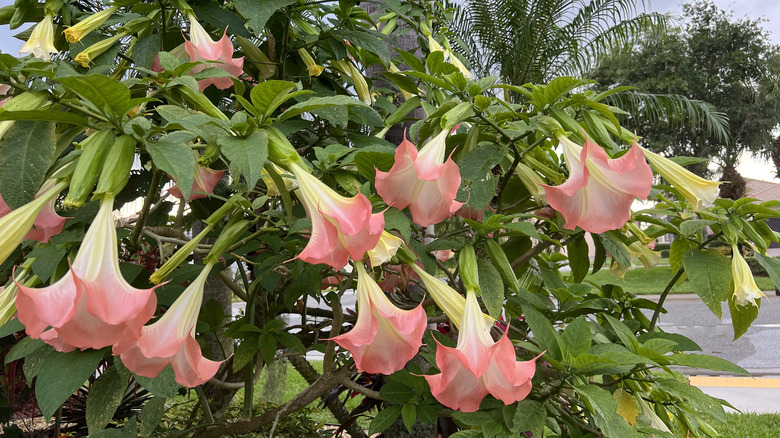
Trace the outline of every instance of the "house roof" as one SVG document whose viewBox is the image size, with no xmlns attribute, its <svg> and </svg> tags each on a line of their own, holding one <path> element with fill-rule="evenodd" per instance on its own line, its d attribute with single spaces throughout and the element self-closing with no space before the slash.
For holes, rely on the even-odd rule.
<svg viewBox="0 0 780 438">
<path fill-rule="evenodd" d="M 749 178 L 744 178 L 746 183 L 745 196 L 748 197 L 756 198 L 763 202 L 773 200 L 780 200 L 780 184 L 778 183 L 753 179 Z"/>
</svg>

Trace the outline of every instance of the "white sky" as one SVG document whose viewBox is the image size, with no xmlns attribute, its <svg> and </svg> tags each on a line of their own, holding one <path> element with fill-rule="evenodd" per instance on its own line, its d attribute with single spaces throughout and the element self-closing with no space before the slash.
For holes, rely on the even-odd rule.
<svg viewBox="0 0 780 438">
<path fill-rule="evenodd" d="M 734 18 L 740 18 L 746 15 L 753 19 L 764 18 L 769 20 L 763 23 L 763 27 L 770 32 L 770 37 L 775 44 L 780 44 L 780 1 L 772 0 L 740 0 L 738 4 L 732 0 L 714 0 L 715 4 L 720 8 L 727 11 L 733 11 Z M 770 181 L 774 180 L 774 166 L 768 161 L 752 157 L 744 157 L 738 167 L 741 174 L 747 177 Z M 7 53 L 17 54 L 23 43 L 12 36 L 27 27 L 27 25 L 13 31 L 9 30 L 8 26 L 0 26 L 0 51 Z M 669 12 L 677 16 L 682 16 L 682 5 L 685 1 L 673 0 L 645 0 L 644 3 L 648 11 L 656 11 L 664 13 Z M 13 0 L 0 0 L 0 6 L 13 5 Z M 640 6 L 643 1 L 639 0 Z"/>
</svg>

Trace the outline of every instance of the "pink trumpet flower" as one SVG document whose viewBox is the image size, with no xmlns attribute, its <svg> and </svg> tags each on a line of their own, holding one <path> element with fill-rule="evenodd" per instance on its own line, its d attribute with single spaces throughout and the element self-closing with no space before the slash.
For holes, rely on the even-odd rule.
<svg viewBox="0 0 780 438">
<path fill-rule="evenodd" d="M 376 191 L 388 205 L 401 209 L 408 206 L 414 222 L 422 226 L 433 225 L 446 219 L 461 208 L 464 204 L 455 200 L 461 181 L 459 169 L 451 158 L 445 158 L 446 138 L 450 131 L 444 130 L 419 150 L 405 138 L 396 150 L 394 163 L 389 172 L 376 171 Z"/>
<path fill-rule="evenodd" d="M 427 317 L 421 305 L 412 310 L 402 310 L 393 305 L 378 285 L 367 273 L 362 262 L 357 262 L 355 268 L 358 274 L 357 296 L 358 316 L 356 324 L 349 332 L 332 339 L 341 346 L 350 351 L 360 372 L 375 373 L 389 375 L 403 368 L 415 355 L 422 344 L 422 337 L 427 325 Z"/>
<path fill-rule="evenodd" d="M 220 41 L 214 41 L 200 24 L 195 16 L 190 15 L 190 40 L 185 40 L 185 50 L 189 54 L 191 61 L 217 61 L 204 63 L 192 69 L 190 73 L 196 73 L 210 67 L 219 68 L 236 77 L 243 75 L 243 58 L 232 58 L 234 51 L 233 44 L 225 31 Z M 197 81 L 201 92 L 211 84 L 220 89 L 228 89 L 234 85 L 230 77 L 213 77 Z"/>
<path fill-rule="evenodd" d="M 54 209 L 54 199 L 49 200 L 38 214 L 33 224 L 33 228 L 26 234 L 25 239 L 35 240 L 44 243 L 49 241 L 51 237 L 61 232 L 65 223 L 67 218 L 59 216 Z M 0 218 L 12 212 L 0 195 Z M 54 184 L 53 180 L 43 186 L 36 196 L 44 195 Z"/>
<path fill-rule="evenodd" d="M 214 191 L 214 187 L 219 183 L 225 171 L 223 170 L 216 170 L 197 164 L 192 187 L 187 203 L 196 199 L 205 198 Z M 168 193 L 177 198 L 182 199 L 183 195 L 177 184 L 169 189 Z"/>
<path fill-rule="evenodd" d="M 103 199 L 98 213 L 89 229 L 69 270 L 59 281 L 45 288 L 31 288 L 20 284 L 16 302 L 19 320 L 25 325 L 27 333 L 34 338 L 40 338 L 61 351 L 115 346 L 124 340 L 138 338 L 141 328 L 153 315 L 156 308 L 156 296 L 153 289 L 136 289 L 125 281 L 119 270 L 117 240 L 113 217 L 113 197 Z M 52 330 L 43 332 L 50 325 Z"/>
<path fill-rule="evenodd" d="M 597 233 L 620 228 L 631 218 L 631 205 L 635 198 L 646 199 L 650 192 L 653 180 L 652 171 L 647 163 L 641 150 L 637 145 L 632 146 L 625 155 L 617 159 L 610 159 L 603 148 L 587 139 L 583 148 L 577 145 L 563 135 L 559 135 L 558 139 L 563 147 L 564 156 L 570 173 L 568 180 L 559 186 L 542 185 L 545 190 L 545 195 L 551 207 L 561 213 L 566 221 L 564 228 L 573 230 L 578 226 L 587 232 Z"/>
<path fill-rule="evenodd" d="M 195 339 L 195 329 L 202 302 L 205 283 L 214 263 L 208 263 L 197 278 L 187 287 L 166 312 L 155 323 L 143 327 L 141 335 L 135 342 L 131 340 L 117 347 L 115 353 L 120 352 L 123 364 L 130 370 L 139 375 L 154 378 L 170 363 L 175 373 L 175 380 L 183 386 L 194 387 L 203 384 L 215 375 L 222 362 L 209 360 L 203 357 L 199 344 Z"/>
<path fill-rule="evenodd" d="M 489 332 L 492 324 L 487 323 L 480 309 L 474 291 L 468 290 L 456 349 L 439 344 L 436 353 L 436 362 L 441 374 L 425 376 L 435 398 L 445 406 L 465 412 L 477 411 L 483 398 L 489 393 L 507 405 L 527 397 L 532 387 L 531 380 L 535 373 L 535 358 L 528 361 L 517 361 L 513 345 L 509 339 L 506 331 L 498 342 L 493 341 Z"/>
<path fill-rule="evenodd" d="M 296 178 L 299 187 L 296 193 L 312 223 L 311 237 L 307 245 L 297 258 L 312 264 L 327 264 L 338 270 L 346 265 L 350 256 L 354 260 L 361 260 L 368 251 L 375 248 L 384 230 L 384 218 L 383 213 L 372 214 L 371 202 L 362 194 L 358 193 L 355 197 L 349 198 L 341 196 L 297 164 L 290 164 L 290 170 Z"/>
</svg>

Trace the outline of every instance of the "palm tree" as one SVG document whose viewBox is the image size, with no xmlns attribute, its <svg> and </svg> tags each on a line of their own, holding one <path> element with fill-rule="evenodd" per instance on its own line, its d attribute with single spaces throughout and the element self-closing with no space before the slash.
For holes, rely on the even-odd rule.
<svg viewBox="0 0 780 438">
<path fill-rule="evenodd" d="M 570 76 L 585 77 L 601 58 L 629 48 L 648 32 L 665 32 L 669 20 L 667 16 L 655 13 L 640 12 L 636 0 L 467 0 L 462 4 L 447 4 L 456 11 L 447 26 L 460 45 L 453 48 L 467 59 L 479 77 L 498 76 L 507 84 L 544 83 L 557 76 Z M 620 104 L 627 111 L 645 117 L 650 121 L 663 121 L 689 125 L 693 129 L 699 129 L 721 140 L 728 138 L 726 118 L 708 103 L 671 94 L 655 94 L 638 92 L 627 87 L 607 99 L 605 103 Z M 521 99 L 519 95 L 508 95 L 508 99 Z"/>
</svg>

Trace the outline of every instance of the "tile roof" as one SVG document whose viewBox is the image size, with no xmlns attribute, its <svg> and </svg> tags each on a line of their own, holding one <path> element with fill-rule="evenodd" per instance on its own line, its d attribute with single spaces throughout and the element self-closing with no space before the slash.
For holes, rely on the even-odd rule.
<svg viewBox="0 0 780 438">
<path fill-rule="evenodd" d="M 759 199 L 761 201 L 780 200 L 780 183 L 759 180 L 748 178 L 744 178 L 746 183 L 746 189 L 745 196 Z"/>
</svg>

